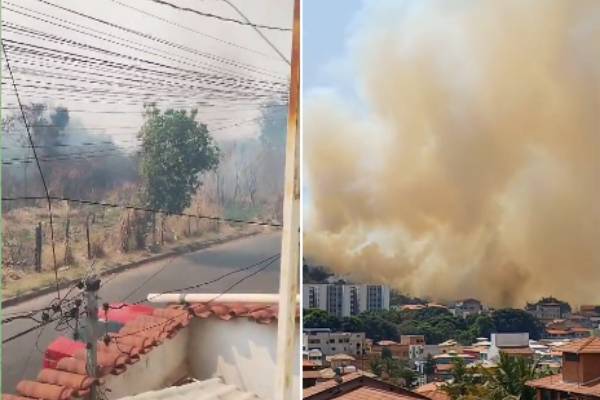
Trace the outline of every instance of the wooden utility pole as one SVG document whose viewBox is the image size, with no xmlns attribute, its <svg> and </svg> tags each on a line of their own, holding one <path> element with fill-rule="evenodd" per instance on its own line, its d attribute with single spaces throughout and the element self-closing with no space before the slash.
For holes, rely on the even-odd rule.
<svg viewBox="0 0 600 400">
<path fill-rule="evenodd" d="M 98 330 L 98 316 L 97 293 L 100 287 L 100 280 L 96 277 L 90 277 L 85 282 L 86 306 L 87 317 L 85 326 L 86 332 L 86 371 L 88 375 L 93 378 L 95 383 L 90 388 L 90 393 L 88 398 L 91 400 L 95 400 L 98 398 L 97 387 L 98 371 L 97 366 L 97 352 Z"/>
<path fill-rule="evenodd" d="M 287 133 L 283 214 L 283 223 L 280 276 L 277 357 L 277 368 L 275 384 L 274 400 L 285 400 L 297 398 L 299 387 L 294 387 L 294 376 L 300 382 L 299 347 L 299 338 L 300 334 L 296 319 L 297 299 L 299 290 L 300 250 L 300 232 L 299 221 L 300 199 L 299 154 L 300 140 L 299 129 L 300 67 L 300 0 L 295 0 L 292 45 L 292 55 Z"/>
<path fill-rule="evenodd" d="M 42 259 L 42 224 L 43 223 L 39 222 L 35 229 L 35 238 L 36 242 L 35 253 L 35 268 L 36 272 L 41 272 L 42 268 L 41 269 Z"/>
</svg>

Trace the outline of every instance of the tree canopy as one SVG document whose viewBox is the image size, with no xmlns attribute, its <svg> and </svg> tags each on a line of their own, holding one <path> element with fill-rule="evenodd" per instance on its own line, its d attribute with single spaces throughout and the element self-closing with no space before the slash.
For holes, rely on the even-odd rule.
<svg viewBox="0 0 600 400">
<path fill-rule="evenodd" d="M 438 308 L 429 308 L 424 310 L 414 311 L 374 311 L 366 312 L 350 317 L 338 318 L 322 310 L 307 310 L 304 315 L 304 327 L 318 327 L 351 332 L 365 332 L 367 337 L 376 341 L 383 340 L 399 340 L 400 335 L 424 335 L 427 343 L 432 344 L 438 344 L 449 339 L 454 339 L 465 345 L 471 344 L 479 337 L 490 337 L 491 333 L 498 332 L 528 332 L 531 338 L 535 339 L 540 337 L 543 331 L 543 324 L 530 314 L 522 310 L 508 309 L 501 309 L 494 312 L 490 315 L 476 315 L 464 318 L 454 316 L 444 309 Z"/>
<path fill-rule="evenodd" d="M 144 116 L 145 120 L 139 134 L 143 142 L 143 157 L 141 163 L 141 172 L 144 184 L 144 197 L 148 206 L 159 209 L 164 209 L 176 213 L 181 212 L 190 205 L 191 196 L 201 184 L 199 173 L 215 169 L 219 162 L 219 148 L 208 132 L 206 125 L 196 122 L 197 111 L 174 110 L 170 109 L 162 112 L 152 105 L 146 107 Z"/>
</svg>

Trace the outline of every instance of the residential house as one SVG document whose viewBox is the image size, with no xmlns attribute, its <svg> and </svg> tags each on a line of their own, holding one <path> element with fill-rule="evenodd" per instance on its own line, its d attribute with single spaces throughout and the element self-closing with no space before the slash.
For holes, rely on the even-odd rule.
<svg viewBox="0 0 600 400">
<path fill-rule="evenodd" d="M 356 366 L 356 358 L 347 354 L 339 353 L 341 354 L 330 355 L 332 356 L 326 356 L 326 360 L 327 364 L 330 368 L 334 370 L 338 368 L 342 368 L 350 366 Z"/>
<path fill-rule="evenodd" d="M 409 360 L 409 350 L 410 346 L 408 344 L 404 344 L 389 340 L 384 340 L 378 342 L 373 345 L 372 349 L 372 353 L 381 356 L 384 349 L 388 349 L 391 353 L 392 357 L 403 360 Z"/>
<path fill-rule="evenodd" d="M 563 319 L 568 318 L 571 314 L 571 309 L 569 305 L 552 297 L 542 299 L 536 303 L 531 304 L 527 303 L 525 310 L 540 320 L 545 323 L 558 319 Z"/>
<path fill-rule="evenodd" d="M 477 315 L 482 313 L 484 309 L 482 303 L 476 299 L 471 298 L 456 302 L 449 307 L 450 312 L 455 316 L 465 318 L 472 315 Z"/>
<path fill-rule="evenodd" d="M 303 351 L 307 351 L 315 349 L 319 350 L 326 356 L 340 353 L 344 353 L 356 356 L 362 355 L 365 351 L 365 332 L 333 332 L 327 328 L 311 328 L 309 329 L 304 329 L 303 338 Z"/>
<path fill-rule="evenodd" d="M 491 336 L 491 345 L 488 351 L 486 360 L 496 362 L 500 359 L 500 352 L 512 356 L 529 358 L 533 358 L 534 353 L 530 346 L 529 339 L 529 335 L 526 331 L 525 333 L 493 333 Z"/>
<path fill-rule="evenodd" d="M 435 368 L 434 373 L 435 379 L 443 381 L 452 378 L 452 371 L 454 367 L 455 360 L 458 358 L 463 360 L 466 365 L 471 365 L 478 362 L 479 358 L 471 354 L 459 353 L 452 351 L 452 352 L 439 354 L 433 357 L 435 364 Z"/>
<path fill-rule="evenodd" d="M 562 373 L 534 380 L 527 382 L 527 385 L 536 389 L 537 400 L 556 400 L 561 399 L 584 400 L 600 399 L 600 338 L 596 337 L 591 337 L 586 339 L 578 340 L 561 347 L 562 355 Z"/>
<path fill-rule="evenodd" d="M 339 376 L 335 379 L 304 389 L 303 394 L 303 399 L 308 400 L 328 400 L 332 399 L 341 400 L 415 400 L 421 399 L 425 400 L 430 399 L 423 395 L 377 379 L 366 375 L 360 372 Z"/>
<path fill-rule="evenodd" d="M 441 382 L 432 382 L 423 385 L 414 390 L 417 393 L 423 395 L 432 400 L 451 400 L 450 395 L 441 387 L 445 384 Z"/>
</svg>

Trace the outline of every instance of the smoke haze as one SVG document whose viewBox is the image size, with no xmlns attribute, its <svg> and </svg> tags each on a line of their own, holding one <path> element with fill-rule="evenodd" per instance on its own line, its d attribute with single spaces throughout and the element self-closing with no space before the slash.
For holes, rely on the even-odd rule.
<svg viewBox="0 0 600 400">
<path fill-rule="evenodd" d="M 331 90 L 314 91 L 307 96 L 304 108 L 304 152 L 305 177 L 310 194 L 305 223 L 304 253 L 309 259 L 355 279 L 384 283 L 411 294 L 443 300 L 475 296 L 496 306 L 519 306 L 542 295 L 553 295 L 576 304 L 600 302 L 600 3 L 592 0 L 564 1 L 503 0 L 499 1 L 413 2 L 377 2 L 365 7 L 348 46 L 360 106 L 347 102 Z"/>
</svg>

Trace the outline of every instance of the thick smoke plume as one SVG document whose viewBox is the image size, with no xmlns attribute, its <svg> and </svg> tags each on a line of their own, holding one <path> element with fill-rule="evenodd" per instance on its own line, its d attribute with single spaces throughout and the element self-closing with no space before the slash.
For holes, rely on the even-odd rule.
<svg viewBox="0 0 600 400">
<path fill-rule="evenodd" d="M 411 294 L 443 300 L 474 296 L 497 306 L 519 306 L 542 295 L 553 295 L 576 304 L 600 302 L 600 3 L 596 1 L 499 0 L 442 2 L 425 0 L 412 2 L 379 2 L 366 9 L 349 45 L 361 107 L 351 106 L 329 91 L 311 93 L 304 105 L 304 149 L 305 177 L 310 195 L 305 226 L 305 257 L 356 279 L 386 283 Z"/>
</svg>

